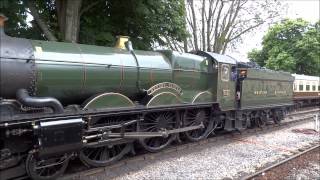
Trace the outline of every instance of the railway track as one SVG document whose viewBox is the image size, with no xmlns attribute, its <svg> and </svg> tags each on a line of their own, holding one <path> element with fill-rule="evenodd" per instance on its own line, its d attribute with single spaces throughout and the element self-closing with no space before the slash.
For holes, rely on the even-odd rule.
<svg viewBox="0 0 320 180">
<path fill-rule="evenodd" d="M 163 155 L 181 151 L 186 150 L 192 148 L 196 146 L 201 146 L 209 143 L 220 142 L 227 139 L 249 136 L 263 133 L 267 133 L 289 127 L 312 120 L 313 121 L 314 113 L 320 112 L 318 108 L 316 109 L 311 109 L 300 111 L 295 112 L 288 115 L 286 119 L 280 124 L 270 124 L 262 128 L 247 129 L 247 130 L 240 132 L 235 132 L 218 134 L 214 136 L 210 136 L 209 138 L 202 140 L 198 142 L 188 143 L 178 143 L 160 152 L 156 153 L 144 153 L 138 154 L 132 157 L 128 157 L 121 160 L 113 165 L 99 168 L 83 169 L 83 167 L 78 170 L 71 169 L 72 172 L 67 172 L 64 176 L 60 178 L 61 180 L 78 179 L 86 179 L 86 177 L 91 176 L 98 173 L 107 172 L 111 172 L 119 167 L 126 166 L 131 166 L 137 163 L 160 157 Z"/>
<path fill-rule="evenodd" d="M 265 179 L 262 177 L 264 177 L 266 173 L 273 170 L 274 169 L 278 168 L 278 167 L 287 163 L 291 161 L 293 161 L 299 157 L 308 153 L 320 147 L 320 145 L 317 143 L 311 146 L 312 147 L 307 147 L 306 149 L 301 152 L 295 154 L 285 159 L 264 168 L 248 176 L 242 178 L 240 179 L 247 180 L 253 180 L 257 178 L 258 179 Z"/>
</svg>

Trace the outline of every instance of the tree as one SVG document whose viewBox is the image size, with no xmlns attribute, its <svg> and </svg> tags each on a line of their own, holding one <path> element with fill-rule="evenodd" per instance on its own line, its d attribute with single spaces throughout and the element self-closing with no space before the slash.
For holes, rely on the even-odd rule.
<svg viewBox="0 0 320 180">
<path fill-rule="evenodd" d="M 272 22 L 279 14 L 280 2 L 270 0 L 260 1 L 238 0 L 227 1 L 225 0 L 202 0 L 198 1 L 192 0 L 186 0 L 187 14 L 188 29 L 190 33 L 190 36 L 187 41 L 190 48 L 197 50 L 212 51 L 218 53 L 225 53 L 229 45 L 234 46 L 237 42 L 241 41 L 241 36 L 255 29 L 263 24 Z"/>
<path fill-rule="evenodd" d="M 320 33 L 319 22 L 311 24 L 301 19 L 289 20 L 291 19 L 287 19 L 270 28 L 266 35 L 264 36 L 262 44 L 263 46 L 261 50 L 255 49 L 248 53 L 248 57 L 253 61 L 257 62 L 261 66 L 265 66 L 268 68 L 276 70 L 282 70 L 294 73 L 312 75 L 320 75 L 320 59 L 319 55 L 320 49 Z"/>
<path fill-rule="evenodd" d="M 248 53 L 248 59 L 257 63 L 259 66 L 264 67 L 266 63 L 265 64 L 266 55 L 264 51 L 256 49 L 252 49 L 252 51 Z"/>
<path fill-rule="evenodd" d="M 0 13 L 2 13 L 8 17 L 9 17 L 9 19 L 6 23 L 6 25 L 5 30 L 8 35 L 18 37 L 24 37 L 36 39 L 40 39 L 42 38 L 41 31 L 36 27 L 28 26 L 27 22 L 25 21 L 27 17 L 27 14 L 26 9 L 22 1 L 12 1 L 0 0 Z"/>
<path fill-rule="evenodd" d="M 3 12 L 11 19 L 17 16 L 22 16 L 19 20 L 14 22 L 14 26 L 19 26 L 19 24 L 25 24 L 26 30 L 33 35 L 36 29 L 40 31 L 40 36 L 32 39 L 45 39 L 55 41 L 78 42 L 80 43 L 113 46 L 117 35 L 125 35 L 129 36 L 133 42 L 134 47 L 140 49 L 150 49 L 156 47 L 156 45 L 175 48 L 174 41 L 183 41 L 186 35 L 184 19 L 185 15 L 184 0 L 161 0 L 159 1 L 147 0 L 51 0 L 19 0 L 12 2 L 12 6 L 6 8 Z M 32 15 L 33 19 L 30 26 L 27 25 L 26 19 L 28 13 Z M 24 34 L 20 34 L 19 37 L 31 37 Z M 17 7 L 21 8 L 21 11 L 16 10 Z"/>
</svg>

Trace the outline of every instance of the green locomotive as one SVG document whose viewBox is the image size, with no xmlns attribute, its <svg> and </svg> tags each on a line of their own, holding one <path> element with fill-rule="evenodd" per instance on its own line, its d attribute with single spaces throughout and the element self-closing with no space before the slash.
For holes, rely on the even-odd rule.
<svg viewBox="0 0 320 180">
<path fill-rule="evenodd" d="M 136 141 L 149 152 L 156 152 L 166 147 L 181 135 L 189 141 L 197 141 L 205 138 L 217 128 L 228 130 L 240 130 L 254 126 L 263 126 L 268 121 L 280 122 L 287 108 L 292 105 L 292 76 L 288 73 L 259 69 L 240 64 L 231 57 L 208 52 L 181 53 L 167 50 L 153 52 L 133 50 L 129 40 L 120 38 L 117 48 L 102 47 L 70 43 L 37 41 L 10 37 L 4 34 L 3 28 L 0 27 L 0 65 L 1 69 L 0 94 L 0 155 L 0 171 L 3 177 L 10 178 L 24 173 L 20 168 L 25 166 L 29 176 L 34 179 L 56 178 L 64 172 L 70 159 L 77 156 L 88 166 L 104 166 L 118 160 L 133 149 Z"/>
</svg>

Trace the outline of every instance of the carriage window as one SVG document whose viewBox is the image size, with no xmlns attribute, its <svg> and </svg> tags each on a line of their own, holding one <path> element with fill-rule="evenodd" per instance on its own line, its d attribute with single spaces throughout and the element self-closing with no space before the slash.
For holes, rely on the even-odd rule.
<svg viewBox="0 0 320 180">
<path fill-rule="evenodd" d="M 312 91 L 316 91 L 316 86 L 314 84 L 312 87 Z"/>
<path fill-rule="evenodd" d="M 303 85 L 299 85 L 299 91 L 303 91 Z"/>
<path fill-rule="evenodd" d="M 306 85 L 306 91 L 310 91 L 310 85 Z"/>
<path fill-rule="evenodd" d="M 227 64 L 222 64 L 221 69 L 221 80 L 224 81 L 229 81 L 230 76 L 230 72 L 229 67 Z"/>
</svg>

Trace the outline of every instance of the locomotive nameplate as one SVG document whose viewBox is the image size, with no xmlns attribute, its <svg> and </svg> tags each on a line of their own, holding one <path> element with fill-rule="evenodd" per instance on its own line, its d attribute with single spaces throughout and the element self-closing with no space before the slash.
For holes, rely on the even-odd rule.
<svg viewBox="0 0 320 180">
<path fill-rule="evenodd" d="M 164 83 L 159 83 L 153 86 L 147 90 L 147 94 L 150 95 L 154 94 L 157 91 L 161 89 L 169 89 L 173 90 L 180 95 L 182 95 L 182 89 L 177 85 L 173 83 L 167 82 L 162 82 Z"/>
</svg>

